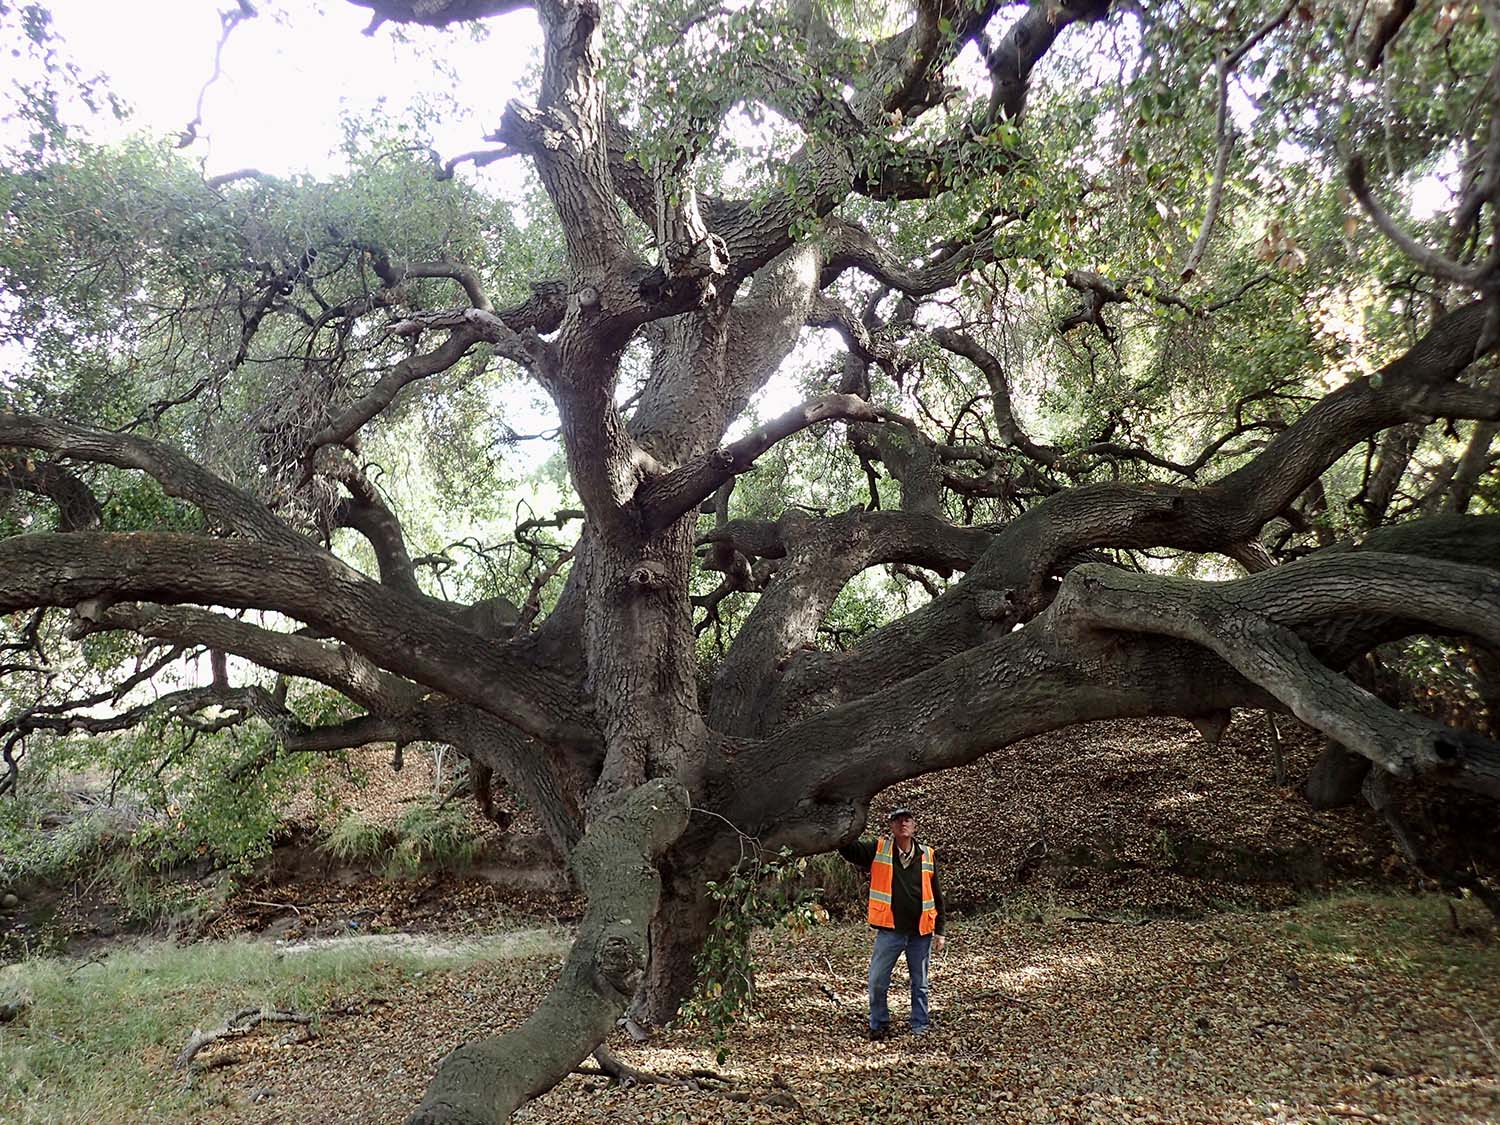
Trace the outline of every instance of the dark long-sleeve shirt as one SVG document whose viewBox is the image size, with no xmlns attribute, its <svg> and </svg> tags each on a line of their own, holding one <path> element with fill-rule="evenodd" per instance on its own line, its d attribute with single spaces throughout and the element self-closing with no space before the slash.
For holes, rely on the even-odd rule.
<svg viewBox="0 0 1500 1125">
<path fill-rule="evenodd" d="M 918 934 L 922 905 L 921 861 L 919 852 L 908 866 L 903 866 L 899 858 L 893 854 L 892 911 L 896 931 L 908 934 Z M 860 840 L 837 850 L 844 859 L 868 873 L 877 851 L 877 840 Z M 935 934 L 943 934 L 946 915 L 940 881 L 940 868 L 934 859 L 932 887 L 936 911 Z M 914 846 L 919 848 L 920 844 L 914 840 Z"/>
</svg>

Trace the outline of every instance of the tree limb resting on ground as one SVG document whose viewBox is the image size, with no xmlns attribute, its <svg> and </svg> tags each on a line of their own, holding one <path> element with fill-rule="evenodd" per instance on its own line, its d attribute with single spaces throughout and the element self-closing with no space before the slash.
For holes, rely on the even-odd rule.
<svg viewBox="0 0 1500 1125">
<path fill-rule="evenodd" d="M 554 1085 L 602 1042 L 634 995 L 647 961 L 646 933 L 660 893 L 660 877 L 653 865 L 658 855 L 680 836 L 688 821 L 689 803 L 686 791 L 673 783 L 654 780 L 627 793 L 612 810 L 596 818 L 568 860 L 589 903 L 560 979 L 537 1009 L 519 1028 L 498 1037 L 465 1044 L 445 1057 L 408 1125 L 490 1125 L 507 1120 L 515 1108 Z"/>
</svg>

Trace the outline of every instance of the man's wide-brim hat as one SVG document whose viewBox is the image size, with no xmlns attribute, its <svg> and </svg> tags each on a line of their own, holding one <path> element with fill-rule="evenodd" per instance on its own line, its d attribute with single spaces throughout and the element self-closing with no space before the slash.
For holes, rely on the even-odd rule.
<svg viewBox="0 0 1500 1125">
<path fill-rule="evenodd" d="M 914 817 L 912 810 L 906 807 L 898 807 L 891 812 L 888 819 L 894 821 L 903 817 Z"/>
</svg>

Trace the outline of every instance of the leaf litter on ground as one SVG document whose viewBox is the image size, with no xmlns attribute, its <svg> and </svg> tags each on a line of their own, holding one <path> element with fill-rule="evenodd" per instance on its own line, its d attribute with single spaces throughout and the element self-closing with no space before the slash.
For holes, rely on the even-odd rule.
<svg viewBox="0 0 1500 1125">
<path fill-rule="evenodd" d="M 1293 790 L 1272 786 L 1257 714 L 1241 715 L 1218 746 L 1207 747 L 1185 722 L 1159 719 L 1077 728 L 1030 740 L 956 771 L 917 779 L 882 798 L 918 807 L 923 837 L 937 844 L 956 914 L 949 951 L 934 964 L 935 1032 L 871 1045 L 862 1038 L 868 929 L 854 922 L 758 939 L 757 1006 L 734 1031 L 722 1066 L 705 1028 L 670 1028 L 649 1045 L 610 1044 L 625 1063 L 666 1075 L 716 1070 L 725 1082 L 619 1089 L 598 1076 L 576 1075 L 516 1115 L 521 1122 L 913 1121 L 1500 1122 L 1500 961 L 1493 930 L 1475 904 L 1401 895 L 1414 881 L 1394 863 L 1386 829 L 1363 807 L 1314 814 Z M 460 1042 L 519 1025 L 552 984 L 561 953 L 511 949 L 505 957 L 462 953 L 421 965 L 401 946 L 342 979 L 308 1043 L 286 1043 L 268 1031 L 204 1050 L 233 1052 L 232 1064 L 206 1072 L 188 1093 L 172 1085 L 164 1062 L 151 1121 L 399 1123 L 445 1052 Z M 396 881 L 334 878 L 301 867 L 247 891 L 216 920 L 214 935 L 262 932 L 270 912 L 304 934 L 391 927 L 465 936 L 577 917 L 567 894 L 527 898 L 439 872 Z M 1283 737 L 1292 777 L 1304 776 L 1321 743 L 1296 728 Z M 46 1026 L 46 1012 L 0 1030 L 0 1056 L 24 1052 L 28 1026 Z M 30 1111 L 8 1091 L 0 1099 L 0 1119 L 63 1120 L 35 1103 Z M 728 1101 L 723 1092 L 761 1096 L 785 1086 L 802 1109 Z M 169 1063 L 192 1029 L 185 1023 L 147 1053 Z M 511 837 L 530 856 L 528 814 L 520 814 Z M 136 1121 L 141 1115 L 103 1109 L 89 1119 Z M 390 784 L 378 788 L 392 808 L 410 797 Z M 905 1009 L 899 968 L 892 995 L 898 1019 Z M 207 1026 L 225 1017 L 228 1007 L 194 1013 Z"/>
</svg>

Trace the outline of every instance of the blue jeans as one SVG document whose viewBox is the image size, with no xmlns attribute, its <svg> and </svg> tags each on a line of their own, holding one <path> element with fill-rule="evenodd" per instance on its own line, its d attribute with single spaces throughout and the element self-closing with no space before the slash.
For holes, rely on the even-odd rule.
<svg viewBox="0 0 1500 1125">
<path fill-rule="evenodd" d="M 892 971 L 901 954 L 905 953 L 911 988 L 911 1029 L 924 1030 L 929 1022 L 929 995 L 928 972 L 932 935 L 911 935 L 884 928 L 877 928 L 868 977 L 869 1005 L 869 1024 L 872 1030 L 881 1030 L 889 1025 L 888 993 Z"/>
</svg>

